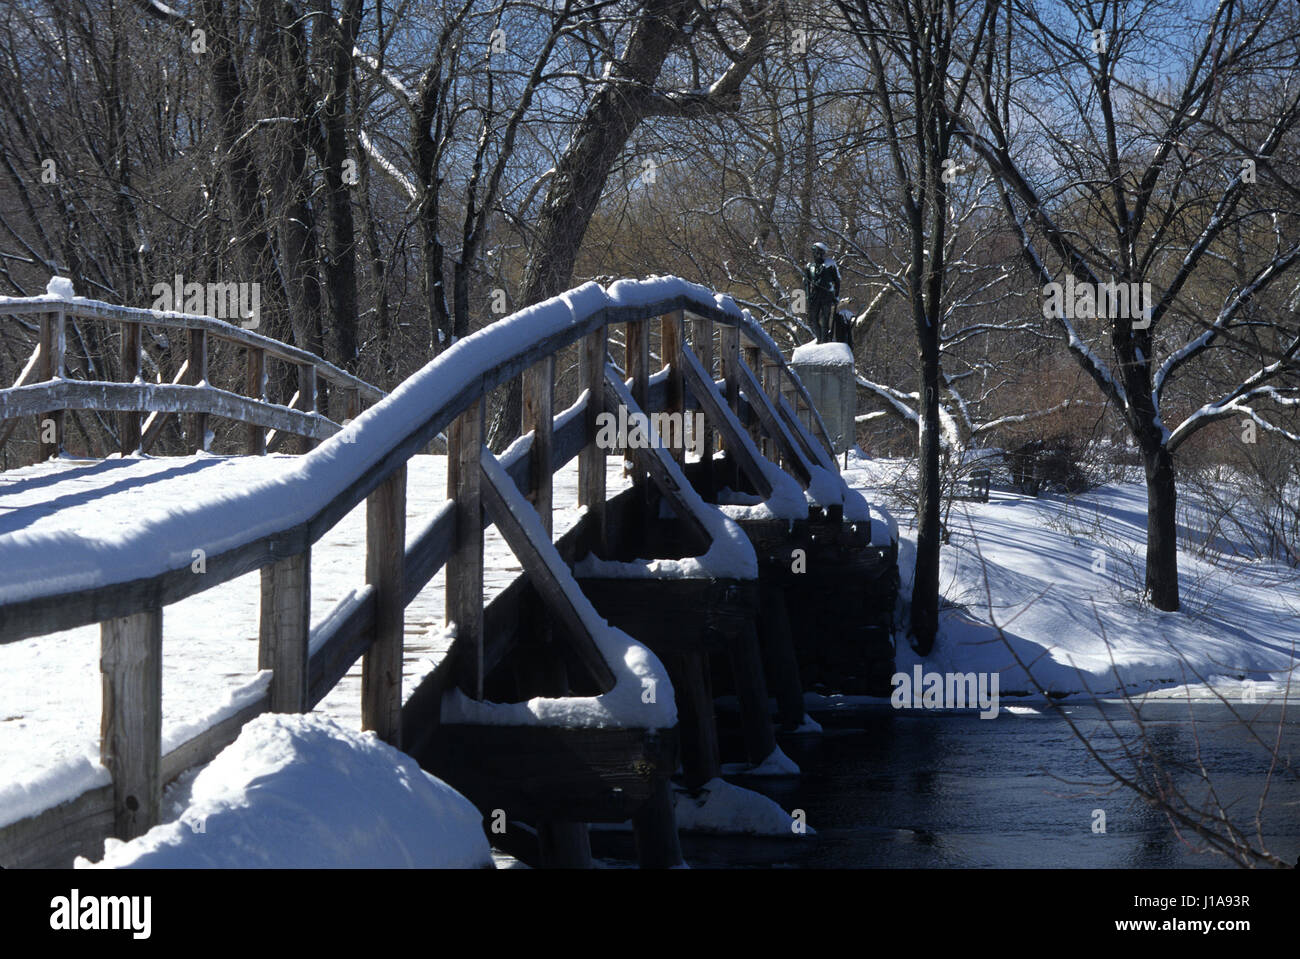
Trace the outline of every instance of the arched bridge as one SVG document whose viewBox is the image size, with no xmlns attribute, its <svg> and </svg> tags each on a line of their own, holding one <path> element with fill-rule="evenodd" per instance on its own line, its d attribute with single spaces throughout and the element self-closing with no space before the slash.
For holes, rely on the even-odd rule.
<svg viewBox="0 0 1300 959">
<path fill-rule="evenodd" d="M 880 516 L 844 480 L 810 396 L 758 322 L 728 297 L 672 277 L 580 287 L 492 324 L 449 348 L 388 395 L 309 354 L 210 317 L 136 310 L 60 296 L 0 300 L 0 314 L 38 319 L 40 344 L 16 386 L 0 391 L 0 438 L 21 418 L 36 417 L 43 462 L 0 474 L 0 650 L 9 684 L 20 671 L 29 702 L 77 711 L 75 684 L 93 668 L 50 670 L 48 664 L 87 653 L 87 629 L 99 632 L 100 762 L 54 778 L 56 803 L 22 804 L 22 791 L 0 792 L 0 866 L 68 864 L 74 855 L 98 856 L 106 837 L 134 838 L 159 821 L 163 785 L 216 755 L 259 712 L 325 709 L 405 750 L 480 806 L 534 827 L 541 862 L 579 865 L 588 859 L 585 823 L 633 821 L 642 865 L 679 863 L 671 779 L 692 790 L 721 775 L 715 696 L 730 693 L 738 700 L 745 761 L 753 768 L 782 764 L 774 733 L 803 724 L 805 688 L 888 693 L 897 546 Z M 166 416 L 188 417 L 189 457 L 57 458 L 67 409 L 116 414 L 122 450 L 147 450 Z M 127 384 L 69 380 L 63 370 L 67 323 L 77 318 L 122 325 Z M 138 376 L 143 328 L 187 330 L 190 358 L 173 384 L 145 384 Z M 492 392 L 522 377 L 524 432 L 499 456 L 485 447 L 485 408 Z M 247 390 L 218 389 L 205 371 L 210 341 L 243 350 Z M 207 453 L 211 417 L 244 423 L 244 456 Z M 292 364 L 299 393 L 285 406 L 264 397 L 267 359 Z M 212 673 L 244 684 L 206 712 L 172 689 L 198 689 Z M 336 424 L 314 407 L 320 377 L 347 397 L 347 416 Z M 300 455 L 264 455 L 288 434 L 304 438 Z M 556 395 L 576 396 L 557 413 Z M 427 453 L 445 435 L 445 453 Z"/>
</svg>

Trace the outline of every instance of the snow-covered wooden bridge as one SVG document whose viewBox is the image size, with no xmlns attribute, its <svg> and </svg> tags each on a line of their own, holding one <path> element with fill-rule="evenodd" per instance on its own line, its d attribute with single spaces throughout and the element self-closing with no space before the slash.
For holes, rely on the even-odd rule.
<svg viewBox="0 0 1300 959">
<path fill-rule="evenodd" d="M 680 862 L 669 780 L 679 769 L 686 787 L 699 787 L 721 774 L 713 695 L 733 690 L 741 706 L 746 758 L 753 767 L 780 765 L 769 693 L 776 697 L 776 725 L 799 726 L 806 678 L 888 687 L 896 544 L 860 495 L 842 482 L 830 444 L 806 391 L 759 324 L 729 298 L 671 277 L 582 287 L 504 319 L 457 343 L 387 396 L 316 357 L 209 317 L 136 311 L 61 295 L 0 302 L 0 314 L 40 317 L 40 345 L 14 388 L 0 391 L 0 442 L 16 418 L 34 416 L 45 433 L 40 462 L 0 476 L 0 774 L 0 866 L 66 864 L 75 855 L 97 856 L 107 836 L 130 839 L 160 821 L 163 786 L 226 747 L 259 712 L 322 709 L 397 744 L 480 806 L 537 827 L 541 862 L 579 865 L 588 859 L 585 823 L 634 821 L 643 866 Z M 63 377 L 64 328 L 73 316 L 121 324 L 129 383 L 88 383 Z M 91 461 L 59 456 L 64 409 L 117 412 L 125 457 Z M 146 384 L 137 377 L 143 327 L 188 330 L 190 358 L 174 385 Z M 522 376 L 524 434 L 498 457 L 484 446 L 485 397 Z M 262 454 L 288 434 L 304 437 L 305 454 L 216 456 L 205 451 L 209 416 L 246 423 L 247 453 Z M 249 396 L 215 389 L 205 375 L 209 338 L 244 349 Z M 194 455 L 151 458 L 143 455 L 167 415 L 189 416 Z M 286 407 L 264 398 L 267 357 L 294 365 L 300 390 Z M 553 411 L 557 362 L 576 362 L 582 390 L 569 410 Z M 314 408 L 318 378 L 345 392 L 349 417 L 335 424 Z M 96 683 L 103 690 L 97 763 L 76 751 L 94 732 L 88 714 Z M 622 327 L 623 368 L 609 361 L 612 327 Z M 670 424 L 684 424 L 674 443 L 641 442 Z M 611 421 L 646 428 L 611 438 Z M 445 434 L 446 454 L 425 452 Z"/>
</svg>

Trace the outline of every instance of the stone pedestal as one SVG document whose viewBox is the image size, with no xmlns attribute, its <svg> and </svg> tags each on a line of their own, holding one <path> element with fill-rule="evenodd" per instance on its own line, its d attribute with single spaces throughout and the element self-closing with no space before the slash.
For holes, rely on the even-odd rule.
<svg viewBox="0 0 1300 959">
<path fill-rule="evenodd" d="M 853 447 L 856 442 L 856 388 L 853 356 L 849 347 L 842 343 L 813 343 L 796 348 L 792 358 L 791 366 L 807 389 L 821 417 L 837 453 Z"/>
</svg>

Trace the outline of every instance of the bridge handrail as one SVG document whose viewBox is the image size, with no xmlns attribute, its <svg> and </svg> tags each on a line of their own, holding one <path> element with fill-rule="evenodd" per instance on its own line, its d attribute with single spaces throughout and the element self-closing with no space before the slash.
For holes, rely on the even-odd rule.
<svg viewBox="0 0 1300 959">
<path fill-rule="evenodd" d="M 261 349 L 267 354 L 292 363 L 314 365 L 321 377 L 343 388 L 356 389 L 365 400 L 378 401 L 385 395 L 382 390 L 310 352 L 236 324 L 208 315 L 122 306 L 83 297 L 65 298 L 49 294 L 35 297 L 0 297 L 0 315 L 23 316 L 62 312 L 65 317 L 123 323 L 132 323 L 165 328 L 205 331 L 231 343 Z"/>
</svg>

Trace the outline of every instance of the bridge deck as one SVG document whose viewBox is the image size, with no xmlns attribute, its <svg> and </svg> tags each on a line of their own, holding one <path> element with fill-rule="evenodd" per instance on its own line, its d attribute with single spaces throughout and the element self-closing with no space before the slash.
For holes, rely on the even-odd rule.
<svg viewBox="0 0 1300 959">
<path fill-rule="evenodd" d="M 64 533 L 109 542 L 152 515 L 273 477 L 297 461 L 292 456 L 222 457 L 201 455 L 181 458 L 134 458 L 99 461 L 59 460 L 0 474 L 0 541 L 29 534 Z M 99 628 L 93 625 L 0 646 L 0 784 L 29 781 L 38 773 L 68 767 L 67 786 L 76 775 L 67 764 L 87 755 L 97 763 L 101 696 Z M 163 752 L 204 728 L 243 691 L 262 688 L 256 671 L 260 577 L 254 572 L 184 600 L 164 610 Z M 349 591 L 365 584 L 365 503 L 360 504 L 313 548 L 311 603 L 313 623 L 319 623 Z M 406 610 L 404 694 L 408 695 L 445 653 L 449 642 L 443 637 L 444 574 L 440 571 Z M 416 456 L 408 469 L 407 536 L 410 543 L 446 496 L 446 457 Z M 488 600 L 518 576 L 521 567 L 493 526 L 485 538 L 485 593 Z M 353 729 L 360 725 L 360 662 L 317 708 Z M 558 537 L 578 520 L 576 458 L 555 474 L 555 532 Z M 626 488 L 622 459 L 607 460 L 609 494 Z"/>
</svg>

